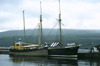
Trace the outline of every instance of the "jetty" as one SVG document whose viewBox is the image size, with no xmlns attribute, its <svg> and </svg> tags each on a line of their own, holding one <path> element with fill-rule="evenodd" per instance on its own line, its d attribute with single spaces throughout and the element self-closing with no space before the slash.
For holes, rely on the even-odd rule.
<svg viewBox="0 0 100 66">
<path fill-rule="evenodd" d="M 9 54 L 10 47 L 0 47 L 0 54 Z"/>
<path fill-rule="evenodd" d="M 91 49 L 79 49 L 78 52 L 78 58 L 99 58 L 100 56 L 100 51 L 96 48 L 98 47 L 94 47 Z"/>
</svg>

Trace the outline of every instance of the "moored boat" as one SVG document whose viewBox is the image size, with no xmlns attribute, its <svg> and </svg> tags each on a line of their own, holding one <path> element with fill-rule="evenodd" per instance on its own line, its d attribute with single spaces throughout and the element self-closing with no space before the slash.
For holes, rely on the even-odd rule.
<svg viewBox="0 0 100 66">
<path fill-rule="evenodd" d="M 79 45 L 70 45 L 70 44 L 65 47 L 62 47 L 62 48 L 55 48 L 57 46 L 48 49 L 48 54 L 49 56 L 54 56 L 55 57 L 63 56 L 63 57 L 77 57 L 77 54 L 78 54 Z M 69 45 L 70 45 L 70 46 Z"/>
<path fill-rule="evenodd" d="M 14 43 L 13 47 L 12 45 L 10 51 L 10 55 L 14 55 L 17 56 L 15 55 L 20 56 L 48 56 L 48 52 L 47 49 L 49 48 L 45 47 L 40 47 L 39 45 L 35 44 L 24 43 L 19 40 L 18 42 L 14 42 Z"/>
<path fill-rule="evenodd" d="M 40 27 L 41 25 L 40 24 L 42 24 L 42 15 L 40 15 L 40 20 L 39 29 L 39 44 L 25 43 L 25 25 L 24 14 L 24 10 L 23 12 L 23 19 L 24 23 L 23 21 L 24 25 L 24 42 L 21 42 L 21 40 L 17 41 L 19 42 L 14 42 L 14 43 L 13 47 L 12 45 L 10 51 L 10 55 L 25 56 L 48 56 L 48 47 L 44 47 L 42 44 L 42 33 L 41 36 L 41 43 L 40 40 Z M 42 32 L 42 28 L 41 26 L 41 30 Z M 41 1 L 40 4 L 41 6 Z M 40 46 L 40 44 L 41 44 L 41 45 Z"/>
<path fill-rule="evenodd" d="M 72 44 L 67 44 L 67 46 L 66 47 L 62 47 L 62 37 L 61 24 L 61 17 L 60 4 L 60 0 L 59 1 L 59 20 L 58 18 L 59 22 L 59 26 L 60 36 L 60 41 L 58 42 L 54 42 L 49 46 L 48 51 L 48 55 L 51 56 L 59 56 L 72 57 L 77 57 L 78 49 L 79 49 L 79 45 L 74 44 L 76 43 Z M 56 46 L 60 46 L 60 48 L 55 48 Z"/>
</svg>

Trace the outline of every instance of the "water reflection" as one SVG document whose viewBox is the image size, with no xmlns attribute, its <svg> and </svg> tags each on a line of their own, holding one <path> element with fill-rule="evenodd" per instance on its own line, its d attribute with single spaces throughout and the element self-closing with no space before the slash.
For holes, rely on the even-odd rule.
<svg viewBox="0 0 100 66">
<path fill-rule="evenodd" d="M 24 66 L 27 65 L 40 66 L 60 66 L 64 65 L 73 66 L 78 66 L 77 63 L 77 58 L 73 58 L 59 57 L 18 57 L 10 56 L 12 62 L 15 63 L 23 63 Z"/>
<path fill-rule="evenodd" d="M 36 66 L 40 66 L 38 65 L 46 63 L 47 59 L 46 57 L 25 57 L 19 56 L 21 57 L 14 56 L 10 56 L 11 59 L 10 60 L 14 63 L 20 64 L 18 63 L 20 63 L 24 66 L 28 66 L 26 65 L 31 66 L 29 65 Z"/>
<path fill-rule="evenodd" d="M 85 58 L 80 59 L 74 58 L 58 57 L 20 57 L 7 55 L 3 54 L 0 54 L 0 66 L 99 66 L 100 65 L 100 61 L 98 57 L 98 60 L 97 58 L 93 59 L 95 58 L 87 58 L 83 59 Z"/>
<path fill-rule="evenodd" d="M 83 58 L 85 59 L 81 58 L 83 59 L 78 59 L 78 66 L 100 66 L 100 59 L 98 58 Z"/>
<path fill-rule="evenodd" d="M 49 59 L 48 60 L 52 62 L 54 61 L 58 64 L 66 65 L 70 66 L 69 65 L 75 66 L 79 66 L 77 64 L 77 58 L 72 58 L 60 57 L 49 57 Z"/>
</svg>

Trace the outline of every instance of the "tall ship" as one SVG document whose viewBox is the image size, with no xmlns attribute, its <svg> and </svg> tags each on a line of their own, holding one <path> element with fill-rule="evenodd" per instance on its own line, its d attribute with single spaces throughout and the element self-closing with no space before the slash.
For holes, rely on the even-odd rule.
<svg viewBox="0 0 100 66">
<path fill-rule="evenodd" d="M 40 31 L 39 29 L 39 44 L 25 43 L 25 36 L 24 38 L 24 42 L 21 42 L 21 40 L 17 41 L 19 42 L 14 42 L 13 46 L 11 46 L 10 53 L 11 55 L 15 55 L 19 56 L 17 55 L 24 56 L 48 56 L 57 57 L 61 56 L 68 57 L 77 57 L 78 50 L 80 46 L 75 44 L 76 43 L 70 43 L 66 45 L 68 46 L 63 47 L 62 44 L 63 46 L 62 41 L 62 36 L 61 23 L 61 19 L 60 4 L 60 0 L 59 1 L 59 27 L 60 37 L 60 41 L 58 42 L 52 42 L 52 44 L 47 44 L 49 43 L 45 44 L 42 43 L 44 43 L 42 39 L 42 15 L 41 11 L 42 13 L 41 9 L 42 11 L 41 6 L 41 1 L 40 4 L 40 14 L 41 12 L 40 19 L 40 24 L 39 28 L 41 28 L 41 32 Z M 24 37 L 25 35 L 25 26 L 24 28 Z M 40 38 L 40 33 L 41 33 L 41 37 Z M 41 43 L 40 41 L 41 39 Z M 24 19 L 23 20 L 24 22 Z"/>
<path fill-rule="evenodd" d="M 42 27 L 41 25 L 42 25 L 42 15 L 40 15 L 40 24 L 39 24 L 39 44 L 25 43 L 25 19 L 24 19 L 24 11 L 23 11 L 23 23 L 24 23 L 24 42 L 21 41 L 21 39 L 19 39 L 19 41 L 16 42 L 14 42 L 13 46 L 11 46 L 9 54 L 10 53 L 10 55 L 15 55 L 15 56 L 48 56 L 48 47 L 45 47 L 42 45 L 42 34 L 41 34 L 41 42 L 40 42 L 40 26 Z M 42 33 L 42 28 L 41 28 L 41 33 Z M 41 2 L 40 2 L 40 5 L 41 5 Z M 40 9 L 41 9 L 41 6 Z M 41 25 L 40 24 L 41 24 Z"/>
<path fill-rule="evenodd" d="M 60 0 L 59 1 L 59 21 L 58 19 L 59 23 L 59 27 L 60 37 L 60 41 L 58 42 L 51 42 L 53 43 L 49 45 L 48 52 L 48 56 L 52 56 L 55 57 L 59 56 L 70 57 L 77 57 L 78 49 L 79 49 L 79 45 L 74 44 L 76 43 L 71 43 L 67 44 L 67 46 L 66 47 L 62 47 L 62 37 L 61 24 L 61 17 L 60 4 Z M 58 46 L 61 46 L 57 48 L 54 48 Z"/>
</svg>

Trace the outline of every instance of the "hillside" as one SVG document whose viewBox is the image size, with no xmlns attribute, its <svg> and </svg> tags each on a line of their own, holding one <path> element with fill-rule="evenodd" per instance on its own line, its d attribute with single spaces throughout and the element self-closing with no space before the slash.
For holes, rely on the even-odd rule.
<svg viewBox="0 0 100 66">
<path fill-rule="evenodd" d="M 67 29 L 68 30 L 64 29 L 63 28 L 62 33 L 63 46 L 66 46 L 67 43 L 73 43 L 74 42 L 78 44 L 82 44 L 95 43 L 93 45 L 85 46 L 81 47 L 84 48 L 91 48 L 89 47 L 94 46 L 100 44 L 100 30 L 81 30 Z M 0 34 L 0 46 L 2 46 L 6 47 L 4 46 L 8 47 L 12 45 L 14 41 L 18 41 L 19 38 L 21 38 L 23 42 L 24 35 L 23 30 L 12 30 L 14 31 L 10 31 L 2 32 Z M 56 40 L 59 40 L 59 30 L 55 29 L 51 31 L 51 29 L 43 29 L 43 41 L 45 42 L 54 40 L 52 41 Z M 38 30 L 34 30 L 30 29 L 28 30 L 26 30 L 26 42 L 31 43 L 38 43 Z"/>
</svg>

